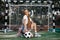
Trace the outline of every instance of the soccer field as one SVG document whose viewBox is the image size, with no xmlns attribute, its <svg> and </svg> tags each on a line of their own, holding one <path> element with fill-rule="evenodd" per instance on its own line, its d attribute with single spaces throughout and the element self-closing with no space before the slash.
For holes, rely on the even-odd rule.
<svg viewBox="0 0 60 40">
<path fill-rule="evenodd" d="M 60 40 L 60 33 L 54 32 L 56 33 L 50 32 L 39 32 L 42 36 L 38 38 L 38 37 L 29 38 L 19 37 L 13 37 L 12 35 L 16 34 L 16 32 L 9 32 L 6 34 L 5 34 L 1 32 L 0 33 L 0 40 Z M 6 36 L 8 37 L 5 37 Z M 10 36 L 12 37 L 9 37 Z"/>
</svg>

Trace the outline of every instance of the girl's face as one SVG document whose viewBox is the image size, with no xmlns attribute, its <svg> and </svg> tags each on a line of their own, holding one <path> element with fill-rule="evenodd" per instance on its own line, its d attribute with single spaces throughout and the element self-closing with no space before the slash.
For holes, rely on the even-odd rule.
<svg viewBox="0 0 60 40">
<path fill-rule="evenodd" d="M 29 16 L 27 15 L 29 15 L 29 11 L 27 10 L 24 11 L 25 15 Z"/>
</svg>

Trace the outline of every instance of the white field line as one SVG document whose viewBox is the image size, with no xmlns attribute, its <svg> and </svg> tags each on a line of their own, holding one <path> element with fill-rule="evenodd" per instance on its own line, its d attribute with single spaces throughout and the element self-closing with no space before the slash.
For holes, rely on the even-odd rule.
<svg viewBox="0 0 60 40">
<path fill-rule="evenodd" d="M 4 37 L 2 38 L 8 37 L 6 38 L 13 37 L 17 37 L 17 35 L 15 34 L 13 35 L 0 35 L 0 37 Z"/>
</svg>

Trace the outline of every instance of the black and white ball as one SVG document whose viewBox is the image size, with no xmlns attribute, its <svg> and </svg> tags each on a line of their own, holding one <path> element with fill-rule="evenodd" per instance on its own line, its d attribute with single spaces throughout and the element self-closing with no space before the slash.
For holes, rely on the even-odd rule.
<svg viewBox="0 0 60 40">
<path fill-rule="evenodd" d="M 25 32 L 24 36 L 26 37 L 24 38 L 29 38 L 33 37 L 33 34 L 32 33 L 28 31 L 29 32 Z"/>
</svg>

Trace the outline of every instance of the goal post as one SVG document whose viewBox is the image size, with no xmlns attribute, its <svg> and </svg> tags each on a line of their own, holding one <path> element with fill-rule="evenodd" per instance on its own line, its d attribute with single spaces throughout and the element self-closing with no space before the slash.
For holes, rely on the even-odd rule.
<svg viewBox="0 0 60 40">
<path fill-rule="evenodd" d="M 17 15 L 21 15 L 19 12 L 21 8 L 22 10 L 25 6 L 25 8 L 30 7 L 47 7 L 48 12 L 47 10 L 48 21 L 47 24 L 48 22 L 47 26 L 48 24 L 48 32 L 49 30 L 49 22 L 50 18 L 49 20 L 50 10 L 50 5 L 35 5 L 31 4 L 31 5 L 24 4 L 12 5 L 14 4 L 9 4 L 9 26 L 13 25 L 10 23 L 12 23 L 11 19 L 14 19 L 12 17 L 12 13 L 15 14 L 16 18 L 17 18 L 15 22 L 17 22 L 17 19 L 21 19 L 17 17 L 19 16 Z M 15 6 L 15 10 L 13 9 Z M 16 13 L 13 12 L 18 12 Z M 32 9 L 31 8 L 31 10 L 32 10 Z M 38 14 L 38 13 L 37 12 L 37 14 Z M 18 24 L 19 26 L 19 23 Z"/>
</svg>

